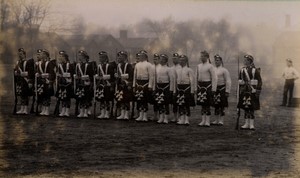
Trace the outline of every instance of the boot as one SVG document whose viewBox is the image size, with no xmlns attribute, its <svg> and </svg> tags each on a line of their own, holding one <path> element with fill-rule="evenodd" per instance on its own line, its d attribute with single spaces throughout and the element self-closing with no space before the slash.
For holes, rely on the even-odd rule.
<svg viewBox="0 0 300 178">
<path fill-rule="evenodd" d="M 109 110 L 105 110 L 105 114 L 104 117 L 105 119 L 109 119 L 110 118 L 109 114 Z"/>
<path fill-rule="evenodd" d="M 125 111 L 124 114 L 124 118 L 125 120 L 129 120 L 129 111 L 127 110 L 123 110 Z"/>
<path fill-rule="evenodd" d="M 15 113 L 17 114 L 23 114 L 24 106 L 22 104 L 20 110 Z"/>
<path fill-rule="evenodd" d="M 218 114 L 217 117 L 211 124 L 214 125 L 218 125 L 218 124 L 220 120 L 220 116 Z"/>
<path fill-rule="evenodd" d="M 147 122 L 148 120 L 147 116 L 147 112 L 144 112 L 143 115 L 142 121 Z"/>
<path fill-rule="evenodd" d="M 26 105 L 24 105 L 23 112 L 23 114 L 27 115 L 28 113 L 28 106 Z"/>
<path fill-rule="evenodd" d="M 87 115 L 91 115 L 91 107 L 88 107 L 87 110 Z"/>
<path fill-rule="evenodd" d="M 206 115 L 205 124 L 206 127 L 210 127 L 210 116 L 208 115 Z"/>
<path fill-rule="evenodd" d="M 103 119 L 105 114 L 105 109 L 101 109 L 101 114 L 96 118 Z"/>
<path fill-rule="evenodd" d="M 88 117 L 88 109 L 84 109 L 84 112 L 83 117 L 86 117 L 84 118 Z"/>
<path fill-rule="evenodd" d="M 84 109 L 82 108 L 80 108 L 80 114 L 76 116 L 80 118 L 84 117 Z"/>
<path fill-rule="evenodd" d="M 249 125 L 250 127 L 249 123 L 249 119 L 245 119 L 245 124 L 242 126 L 240 127 L 243 129 L 249 129 Z"/>
<path fill-rule="evenodd" d="M 254 119 L 249 119 L 249 123 L 250 127 L 249 125 L 250 130 L 255 130 L 254 123 Z"/>
<path fill-rule="evenodd" d="M 164 120 L 163 123 L 168 124 L 168 115 L 164 114 L 163 115 Z"/>
<path fill-rule="evenodd" d="M 181 125 L 184 124 L 185 119 L 184 121 L 184 115 L 180 115 L 178 119 L 178 120 L 177 124 Z"/>
<path fill-rule="evenodd" d="M 184 121 L 185 119 L 184 123 L 185 125 L 189 125 L 190 124 L 189 121 L 189 116 L 185 115 L 184 116 Z"/>
<path fill-rule="evenodd" d="M 202 115 L 202 121 L 197 125 L 200 126 L 204 126 L 206 119 L 206 115 Z"/>
<path fill-rule="evenodd" d="M 65 115 L 65 111 L 66 109 L 67 108 L 63 107 L 61 113 L 58 115 L 61 117 Z"/>
<path fill-rule="evenodd" d="M 163 114 L 159 114 L 159 121 L 158 119 L 157 123 L 162 123 L 164 120 Z"/>
<path fill-rule="evenodd" d="M 64 116 L 69 117 L 70 115 L 69 110 L 71 109 L 69 108 L 65 108 L 65 111 Z"/>
<path fill-rule="evenodd" d="M 223 126 L 224 122 L 224 116 L 220 116 L 219 120 L 218 125 Z"/>
<path fill-rule="evenodd" d="M 45 116 L 49 116 L 49 106 L 47 106 L 46 108 L 45 106 L 45 110 L 44 114 Z"/>
<path fill-rule="evenodd" d="M 135 120 L 138 121 L 142 121 L 143 119 L 143 111 L 140 111 L 139 113 L 139 117 Z"/>
<path fill-rule="evenodd" d="M 121 115 L 116 118 L 118 119 L 124 119 L 125 114 L 125 110 L 122 109 L 121 111 Z"/>
<path fill-rule="evenodd" d="M 42 110 L 40 114 L 41 115 L 45 115 L 45 106 L 42 106 L 41 110 Z"/>
</svg>

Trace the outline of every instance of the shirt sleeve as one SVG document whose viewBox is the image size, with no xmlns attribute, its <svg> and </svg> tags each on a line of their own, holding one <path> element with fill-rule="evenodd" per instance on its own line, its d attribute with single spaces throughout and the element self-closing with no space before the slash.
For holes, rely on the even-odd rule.
<svg viewBox="0 0 300 178">
<path fill-rule="evenodd" d="M 212 91 L 216 91 L 217 85 L 217 76 L 214 68 L 211 64 L 210 71 L 212 82 Z"/>
<path fill-rule="evenodd" d="M 191 93 L 193 94 L 195 91 L 195 79 L 194 72 L 190 67 L 189 70 L 189 76 L 191 88 Z"/>
<path fill-rule="evenodd" d="M 230 93 L 231 89 L 231 81 L 232 83 L 231 79 L 230 74 L 228 70 L 224 68 L 224 75 L 226 87 L 226 92 L 229 93 Z"/>
</svg>

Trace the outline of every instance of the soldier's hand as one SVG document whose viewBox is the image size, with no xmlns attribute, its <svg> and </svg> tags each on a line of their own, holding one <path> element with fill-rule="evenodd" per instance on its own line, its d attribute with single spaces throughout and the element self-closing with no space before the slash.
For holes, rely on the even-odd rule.
<svg viewBox="0 0 300 178">
<path fill-rule="evenodd" d="M 33 86 L 33 84 L 31 83 L 28 84 L 29 89 L 31 89 Z"/>
<path fill-rule="evenodd" d="M 38 73 L 35 74 L 36 77 L 40 77 L 40 74 Z"/>
</svg>

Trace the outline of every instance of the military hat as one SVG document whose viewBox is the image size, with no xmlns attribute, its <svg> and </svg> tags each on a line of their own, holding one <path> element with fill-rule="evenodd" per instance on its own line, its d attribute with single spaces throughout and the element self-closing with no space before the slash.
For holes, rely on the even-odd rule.
<svg viewBox="0 0 300 178">
<path fill-rule="evenodd" d="M 188 60 L 188 57 L 185 55 L 180 55 L 179 57 L 180 59 L 184 59 Z"/>
<path fill-rule="evenodd" d="M 127 57 L 128 55 L 129 54 L 125 51 L 119 51 L 117 54 L 118 58 L 119 56 L 123 56 Z"/>
<path fill-rule="evenodd" d="M 144 56 L 148 57 L 147 51 L 143 50 L 142 49 L 139 53 L 140 56 Z"/>
<path fill-rule="evenodd" d="M 58 54 L 62 54 L 60 55 L 65 54 L 67 53 L 63 50 L 58 52 L 60 53 Z"/>
<path fill-rule="evenodd" d="M 214 57 L 215 59 L 219 58 L 218 59 L 222 60 L 222 57 L 218 54 L 217 53 Z"/>
<path fill-rule="evenodd" d="M 26 50 L 25 52 L 24 48 L 19 48 L 18 50 L 19 54 L 21 52 L 24 54 L 26 54 Z"/>
<path fill-rule="evenodd" d="M 200 54 L 208 58 L 209 58 L 209 53 L 205 50 L 203 51 L 201 51 Z"/>
<path fill-rule="evenodd" d="M 175 58 L 179 57 L 179 54 L 177 53 L 173 53 L 172 57 Z"/>
<path fill-rule="evenodd" d="M 245 55 L 244 58 L 252 62 L 254 61 L 254 60 L 253 56 L 249 55 Z"/>
<path fill-rule="evenodd" d="M 152 56 L 155 58 L 159 58 L 160 57 L 158 53 L 156 53 Z"/>
<path fill-rule="evenodd" d="M 168 56 L 165 54 L 161 54 L 160 57 L 161 58 L 167 59 L 168 61 Z"/>
<path fill-rule="evenodd" d="M 37 53 L 41 53 L 43 50 L 44 49 L 37 49 Z"/>
<path fill-rule="evenodd" d="M 289 58 L 285 60 L 288 61 L 286 62 L 293 63 L 292 59 Z"/>
</svg>

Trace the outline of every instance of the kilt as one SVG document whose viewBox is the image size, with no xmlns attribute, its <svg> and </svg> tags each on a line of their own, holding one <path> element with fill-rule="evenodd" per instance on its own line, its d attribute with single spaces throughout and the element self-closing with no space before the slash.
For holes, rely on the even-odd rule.
<svg viewBox="0 0 300 178">
<path fill-rule="evenodd" d="M 77 85 L 75 94 L 76 100 L 79 100 L 81 102 L 88 102 L 92 101 L 93 97 L 93 89 L 92 85 L 84 85 L 80 80 Z"/>
<path fill-rule="evenodd" d="M 31 83 L 24 78 L 22 77 L 17 77 L 16 82 L 16 92 L 17 96 L 21 96 L 25 97 L 28 96 L 32 96 L 33 94 L 33 88 L 31 88 L 33 87 L 29 88 L 29 83 Z M 31 82 L 32 86 L 34 86 L 33 85 Z"/>
<path fill-rule="evenodd" d="M 178 84 L 177 89 L 176 96 L 175 100 L 177 104 L 177 106 L 195 106 L 195 102 L 194 97 L 191 93 L 191 89 L 189 84 Z"/>
<path fill-rule="evenodd" d="M 145 103 L 147 104 L 150 98 L 151 100 L 152 96 L 150 90 L 149 92 L 148 86 L 149 80 L 137 80 L 136 82 L 136 86 L 135 97 L 136 101 L 141 103 Z"/>
<path fill-rule="evenodd" d="M 118 103 L 127 103 L 133 100 L 133 98 L 134 98 L 132 89 L 128 89 L 128 86 L 125 81 L 121 81 L 118 85 L 117 87 L 117 91 L 115 93 L 115 98 Z"/>
<path fill-rule="evenodd" d="M 47 98 L 54 95 L 54 92 L 53 83 L 51 82 L 47 79 L 42 78 L 38 78 L 37 83 L 37 91 L 38 97 L 45 98 Z"/>
<path fill-rule="evenodd" d="M 170 87 L 169 83 L 157 83 L 156 88 L 154 95 L 154 100 L 156 105 L 159 107 L 163 105 L 167 105 L 171 103 L 172 97 L 172 95 L 170 91 Z"/>
<path fill-rule="evenodd" d="M 219 85 L 216 90 L 213 101 L 214 101 L 214 107 L 217 108 L 223 108 L 228 107 L 228 98 L 226 96 L 226 86 L 224 85 Z"/>
<path fill-rule="evenodd" d="M 100 102 L 108 101 L 112 101 L 114 98 L 114 91 L 113 86 L 108 86 L 106 82 L 107 81 L 101 81 L 97 83 L 95 94 L 95 99 Z"/>
<path fill-rule="evenodd" d="M 252 90 L 250 86 L 251 85 L 240 85 L 240 90 L 239 97 L 238 108 L 240 108 L 246 110 L 259 110 L 260 108 L 260 104 L 259 97 L 255 95 L 257 94 L 251 92 Z"/>
<path fill-rule="evenodd" d="M 197 105 L 208 106 L 210 106 L 212 103 L 213 98 L 212 93 L 212 86 L 211 81 L 206 81 L 208 82 L 198 82 L 197 87 Z"/>
</svg>

